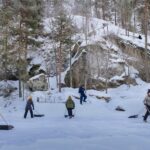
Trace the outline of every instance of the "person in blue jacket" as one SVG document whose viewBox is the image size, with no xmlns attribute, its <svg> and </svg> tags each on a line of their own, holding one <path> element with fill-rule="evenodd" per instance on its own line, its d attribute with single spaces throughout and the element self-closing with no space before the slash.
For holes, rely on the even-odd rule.
<svg viewBox="0 0 150 150">
<path fill-rule="evenodd" d="M 85 93 L 85 89 L 82 84 L 79 88 L 80 98 L 80 103 L 82 106 L 82 102 L 86 102 L 87 97 Z"/>
<path fill-rule="evenodd" d="M 32 98 L 33 97 L 29 96 L 27 101 L 25 109 L 24 118 L 26 118 L 29 110 L 30 112 L 31 118 L 35 117 L 33 115 L 34 105 L 32 99 Z"/>
</svg>

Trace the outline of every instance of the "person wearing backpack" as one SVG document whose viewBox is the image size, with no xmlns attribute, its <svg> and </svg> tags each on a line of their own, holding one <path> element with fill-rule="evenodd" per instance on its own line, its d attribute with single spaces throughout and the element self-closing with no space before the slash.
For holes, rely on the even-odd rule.
<svg viewBox="0 0 150 150">
<path fill-rule="evenodd" d="M 145 101 L 143 101 L 147 111 L 146 112 L 143 119 L 144 122 L 147 122 L 147 119 L 150 114 L 150 89 L 148 89 L 147 95 L 144 100 Z"/>
<path fill-rule="evenodd" d="M 85 93 L 85 89 L 82 84 L 79 88 L 79 91 L 78 91 L 80 94 L 80 103 L 82 106 L 82 102 L 86 102 L 87 97 Z"/>
<path fill-rule="evenodd" d="M 35 117 L 33 115 L 34 105 L 32 100 L 32 96 L 29 96 L 27 100 L 27 101 L 25 109 L 24 118 L 26 118 L 28 113 L 29 110 L 30 112 L 31 118 Z"/>
<path fill-rule="evenodd" d="M 72 118 L 73 116 L 72 111 L 75 107 L 75 104 L 71 97 L 72 96 L 69 96 L 66 102 L 66 106 L 68 113 L 69 118 Z"/>
</svg>

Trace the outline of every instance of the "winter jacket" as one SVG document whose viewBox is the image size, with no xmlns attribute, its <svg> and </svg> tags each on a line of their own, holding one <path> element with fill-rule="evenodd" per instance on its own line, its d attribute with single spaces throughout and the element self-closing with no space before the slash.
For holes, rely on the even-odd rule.
<svg viewBox="0 0 150 150">
<path fill-rule="evenodd" d="M 68 109 L 71 108 L 69 109 L 74 109 L 75 108 L 75 104 L 71 97 L 69 97 L 66 102 L 66 108 Z"/>
<path fill-rule="evenodd" d="M 34 105 L 32 100 L 28 100 L 26 104 L 25 110 L 26 109 L 30 109 L 28 110 L 34 109 Z"/>
<path fill-rule="evenodd" d="M 81 86 L 79 89 L 79 93 L 82 95 L 85 95 L 85 89 Z"/>
<path fill-rule="evenodd" d="M 147 95 L 144 100 L 144 102 L 143 100 L 144 104 L 150 106 L 150 96 Z"/>
</svg>

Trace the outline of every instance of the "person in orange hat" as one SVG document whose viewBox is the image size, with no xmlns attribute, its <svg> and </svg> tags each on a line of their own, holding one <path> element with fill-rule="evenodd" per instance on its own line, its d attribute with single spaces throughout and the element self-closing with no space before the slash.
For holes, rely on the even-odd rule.
<svg viewBox="0 0 150 150">
<path fill-rule="evenodd" d="M 31 118 L 35 117 L 33 116 L 34 104 L 32 100 L 32 96 L 29 96 L 27 100 L 26 106 L 25 109 L 24 118 L 26 118 L 28 113 L 29 110 L 30 112 Z"/>
</svg>

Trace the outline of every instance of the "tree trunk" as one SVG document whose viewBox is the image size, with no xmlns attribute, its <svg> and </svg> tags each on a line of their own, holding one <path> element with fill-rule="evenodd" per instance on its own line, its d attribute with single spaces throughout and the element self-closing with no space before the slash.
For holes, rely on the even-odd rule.
<svg viewBox="0 0 150 150">
<path fill-rule="evenodd" d="M 115 6 L 115 25 L 117 25 L 117 11 Z"/>
<path fill-rule="evenodd" d="M 4 55 L 5 53 L 4 59 L 4 63 L 5 75 L 6 81 L 7 79 L 7 71 L 8 59 L 7 61 L 8 55 L 8 37 L 7 26 L 6 28 L 4 42 Z"/>
<path fill-rule="evenodd" d="M 105 19 L 105 12 L 104 1 L 102 0 L 102 17 L 104 21 Z"/>
<path fill-rule="evenodd" d="M 61 51 L 61 47 L 62 49 L 61 44 L 60 42 L 59 51 L 59 67 L 58 71 L 59 69 L 58 74 L 59 75 L 58 78 L 59 88 L 59 92 L 61 92 L 61 76 L 62 62 L 62 58 L 61 54 L 62 56 Z"/>
<path fill-rule="evenodd" d="M 19 82 L 19 97 L 22 97 L 22 93 L 21 82 L 21 68 L 20 70 L 21 66 L 21 50 L 22 44 L 21 46 L 22 42 L 22 33 L 21 20 L 19 26 L 20 32 L 19 45 L 19 52 L 18 50 L 19 56 L 19 61 L 18 59 L 19 63 L 18 61 L 19 65 L 18 63 L 18 68 Z"/>
<path fill-rule="evenodd" d="M 55 67 L 56 71 L 55 69 L 56 73 L 56 85 L 58 89 L 58 69 L 57 60 L 56 47 L 53 47 L 55 51 L 54 50 L 55 56 Z M 54 43 L 53 42 L 53 44 L 54 44 Z"/>
<path fill-rule="evenodd" d="M 19 95 L 20 99 L 22 96 L 22 92 L 21 83 L 21 79 L 19 77 Z"/>
<path fill-rule="evenodd" d="M 73 87 L 72 78 L 72 65 L 71 61 L 72 57 L 71 54 L 71 47 L 70 49 L 70 59 L 69 64 L 70 62 L 70 87 Z"/>
<path fill-rule="evenodd" d="M 25 83 L 23 81 L 23 87 L 22 90 L 23 88 L 22 94 L 23 92 L 23 102 L 25 99 Z"/>
<path fill-rule="evenodd" d="M 146 75 L 146 81 L 148 81 L 149 77 L 148 61 L 147 49 L 148 37 L 147 38 L 148 34 L 148 4 L 147 0 L 145 0 L 144 16 L 144 26 L 145 40 L 145 69 L 146 73 L 145 71 Z"/>
</svg>

